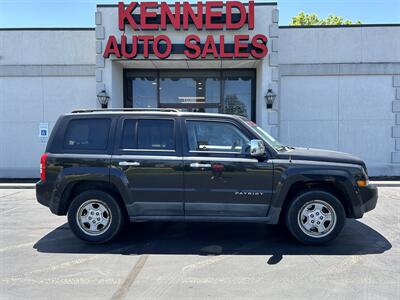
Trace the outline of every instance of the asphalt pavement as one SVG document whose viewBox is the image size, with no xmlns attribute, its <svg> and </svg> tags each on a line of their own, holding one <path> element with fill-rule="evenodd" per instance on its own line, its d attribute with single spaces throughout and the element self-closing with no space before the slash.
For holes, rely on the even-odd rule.
<svg viewBox="0 0 400 300">
<path fill-rule="evenodd" d="M 284 227 L 276 225 L 234 223 L 142 223 L 130 224 L 114 242 L 104 245 L 88 245 L 74 237 L 66 222 L 66 217 L 53 216 L 47 208 L 36 203 L 34 189 L 0 189 L 0 299 L 207 299 L 400 299 L 400 208 L 400 184 L 379 187 L 379 198 L 377 208 L 359 220 L 348 220 L 342 233 L 333 243 L 322 246 L 303 246 L 294 241 Z"/>
</svg>

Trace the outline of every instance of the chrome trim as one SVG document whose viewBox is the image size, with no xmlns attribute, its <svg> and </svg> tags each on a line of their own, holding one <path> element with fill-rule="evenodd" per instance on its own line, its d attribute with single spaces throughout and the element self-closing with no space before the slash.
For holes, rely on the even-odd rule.
<svg viewBox="0 0 400 300">
<path fill-rule="evenodd" d="M 204 164 L 196 162 L 197 163 L 192 163 L 191 162 L 190 167 L 195 168 L 211 168 L 211 164 Z"/>
<path fill-rule="evenodd" d="M 171 150 L 155 149 L 132 149 L 126 148 L 122 148 L 118 150 L 124 151 L 139 152 L 141 151 L 144 152 L 146 151 L 151 152 L 176 152 L 176 150 Z"/>
<path fill-rule="evenodd" d="M 112 159 L 131 160 L 174 160 L 183 160 L 183 157 L 179 156 L 166 156 L 146 155 L 131 155 L 125 154 L 127 155 L 114 155 L 113 154 Z"/>
<path fill-rule="evenodd" d="M 191 161 L 195 161 L 199 162 L 203 161 L 224 162 L 248 162 L 257 163 L 259 160 L 252 158 L 230 158 L 224 157 L 190 156 L 186 157 L 180 156 L 165 156 L 145 155 L 113 155 L 112 158 L 114 161 L 119 159 L 124 160 L 174 160 Z"/>
<path fill-rule="evenodd" d="M 254 157 L 259 157 L 265 155 L 265 151 L 266 152 L 264 144 L 262 140 L 256 139 L 252 139 L 250 142 L 250 155 Z"/>
<path fill-rule="evenodd" d="M 235 152 L 229 151 L 231 152 L 225 151 L 205 151 L 207 150 L 200 151 L 192 150 L 188 152 L 193 153 L 200 153 L 205 154 L 203 153 L 216 154 L 237 154 L 235 155 L 242 153 L 239 151 Z"/>
<path fill-rule="evenodd" d="M 227 150 L 232 149 L 232 146 L 227 146 L 211 145 L 199 145 L 198 148 L 205 149 L 220 149 L 224 150 L 225 149 Z M 242 146 L 235 146 L 234 149 L 241 150 L 242 150 Z M 196 151 L 196 150 L 190 150 L 192 151 Z M 202 150 L 198 150 L 197 151 L 201 151 Z"/>
<path fill-rule="evenodd" d="M 186 161 L 206 161 L 233 162 L 258 162 L 258 160 L 257 159 L 247 158 L 235 158 L 217 157 L 198 157 L 194 156 L 196 157 L 183 157 L 183 160 Z"/>
<path fill-rule="evenodd" d="M 122 166 L 140 166 L 140 163 L 138 162 L 134 162 L 123 161 L 119 162 L 119 165 Z"/>
</svg>

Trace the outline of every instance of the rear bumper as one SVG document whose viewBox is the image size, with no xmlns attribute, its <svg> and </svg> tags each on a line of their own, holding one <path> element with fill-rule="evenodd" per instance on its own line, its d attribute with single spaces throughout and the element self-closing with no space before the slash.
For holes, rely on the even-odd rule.
<svg viewBox="0 0 400 300">
<path fill-rule="evenodd" d="M 369 186 L 365 187 L 359 188 L 359 194 L 360 204 L 356 206 L 353 207 L 354 215 L 355 218 L 361 218 L 363 215 L 365 213 L 372 210 L 376 207 L 378 196 L 378 191 L 376 187 L 372 186 Z"/>
<path fill-rule="evenodd" d="M 48 188 L 47 188 L 45 183 L 41 181 L 40 181 L 38 182 L 37 182 L 35 187 L 36 191 L 36 197 L 38 202 L 43 205 L 47 207 L 49 207 L 50 198 L 51 196 Z"/>
<path fill-rule="evenodd" d="M 59 205 L 59 201 L 57 201 L 57 197 L 54 196 L 53 191 L 53 187 L 54 186 L 47 182 L 44 182 L 40 181 L 36 183 L 36 197 L 38 202 L 43 205 L 49 208 L 51 212 L 57 215 L 61 215 Z"/>
</svg>

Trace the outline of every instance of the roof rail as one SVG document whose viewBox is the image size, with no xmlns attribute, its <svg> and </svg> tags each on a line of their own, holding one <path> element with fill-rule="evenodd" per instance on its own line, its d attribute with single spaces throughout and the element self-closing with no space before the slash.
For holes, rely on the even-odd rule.
<svg viewBox="0 0 400 300">
<path fill-rule="evenodd" d="M 138 112 L 142 111 L 147 112 L 180 112 L 180 110 L 172 108 L 114 108 L 110 109 L 83 109 L 73 110 L 72 113 L 78 113 L 97 112 Z"/>
</svg>

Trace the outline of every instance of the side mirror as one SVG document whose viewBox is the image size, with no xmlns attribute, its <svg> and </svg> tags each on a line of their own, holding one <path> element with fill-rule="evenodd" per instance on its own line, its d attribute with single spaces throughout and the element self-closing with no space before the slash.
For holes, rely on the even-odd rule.
<svg viewBox="0 0 400 300">
<path fill-rule="evenodd" d="M 265 153 L 265 147 L 263 141 L 255 139 L 254 139 L 250 141 L 250 155 L 254 157 L 259 157 L 264 155 Z"/>
</svg>

